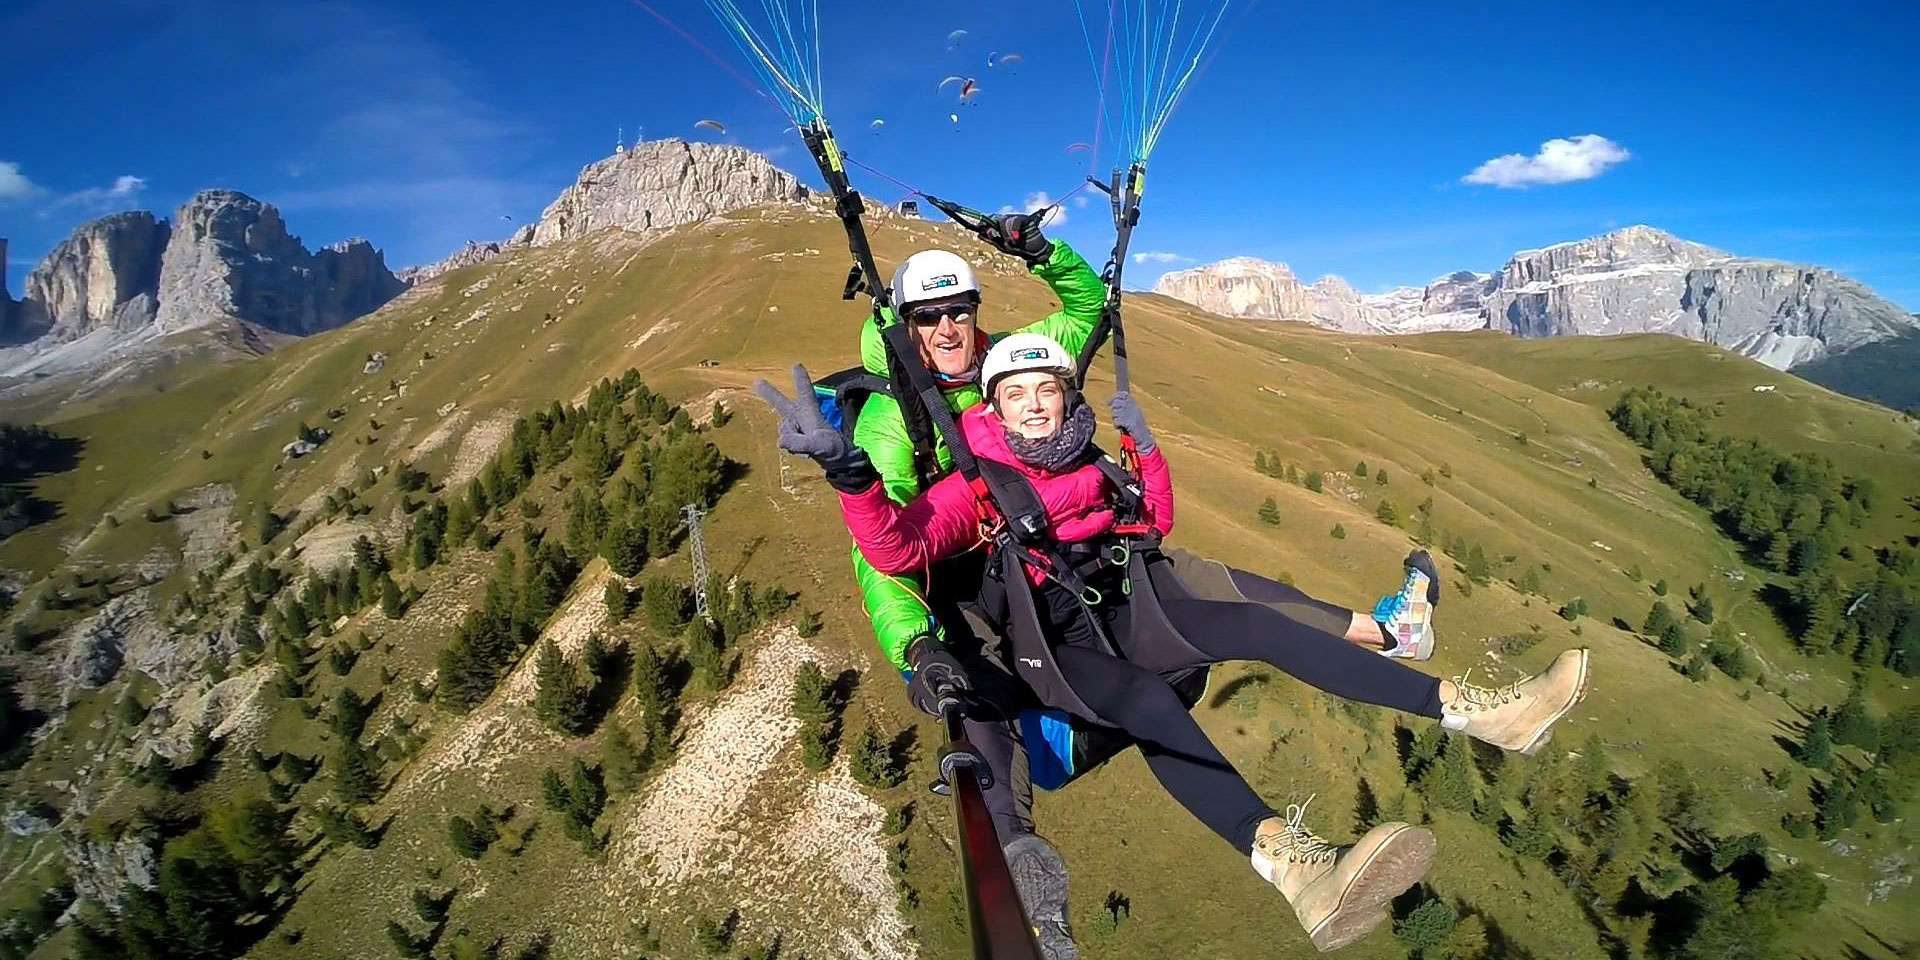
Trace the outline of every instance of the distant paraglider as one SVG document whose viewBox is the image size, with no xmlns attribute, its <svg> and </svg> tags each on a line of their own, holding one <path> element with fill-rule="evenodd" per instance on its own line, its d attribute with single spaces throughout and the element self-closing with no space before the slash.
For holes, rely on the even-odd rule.
<svg viewBox="0 0 1920 960">
<path fill-rule="evenodd" d="M 1014 66 L 1024 61 L 1023 55 L 1017 52 L 1010 52 L 1003 54 L 994 52 L 988 54 L 987 65 L 990 69 L 997 66 Z"/>
<path fill-rule="evenodd" d="M 947 38 L 950 48 L 956 47 L 969 36 L 968 31 L 964 29 L 956 29 L 948 34 Z"/>
<path fill-rule="evenodd" d="M 870 127 L 873 131 L 877 132 L 884 128 L 887 122 L 882 118 L 875 118 L 870 123 Z"/>
<path fill-rule="evenodd" d="M 1067 146 L 1065 152 L 1069 153 L 1080 152 L 1090 152 L 1094 149 L 1091 144 L 1083 142 L 1076 142 Z"/>
<path fill-rule="evenodd" d="M 694 124 L 695 129 L 709 129 L 722 136 L 726 135 L 727 129 L 720 121 L 713 119 L 702 119 Z"/>
<path fill-rule="evenodd" d="M 980 91 L 976 78 L 951 75 L 944 78 L 937 87 L 937 91 L 944 93 L 951 84 L 959 84 L 958 100 L 963 104 L 970 104 Z"/>
</svg>

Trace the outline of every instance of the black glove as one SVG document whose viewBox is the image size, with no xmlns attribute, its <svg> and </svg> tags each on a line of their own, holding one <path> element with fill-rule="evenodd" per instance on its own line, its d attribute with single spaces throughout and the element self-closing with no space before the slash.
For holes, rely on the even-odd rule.
<svg viewBox="0 0 1920 960">
<path fill-rule="evenodd" d="M 1032 267 L 1049 261 L 1053 251 L 1053 242 L 1043 235 L 1041 227 L 1045 211 L 1026 214 L 1005 214 L 995 217 L 987 226 L 984 238 L 998 250 L 1024 260 Z"/>
<path fill-rule="evenodd" d="M 969 674 L 956 656 L 928 637 L 920 637 L 909 647 L 906 658 L 913 671 L 913 676 L 909 684 L 909 697 L 917 708 L 936 717 L 940 716 L 940 705 L 943 700 L 971 689 Z"/>
<path fill-rule="evenodd" d="M 829 483 L 842 493 L 855 494 L 862 492 L 880 479 L 866 453 L 828 423 L 815 400 L 814 385 L 804 366 L 796 364 L 792 370 L 796 395 L 791 400 L 762 378 L 755 385 L 755 393 L 780 415 L 779 446 L 784 451 L 808 456 L 821 466 Z"/>
</svg>

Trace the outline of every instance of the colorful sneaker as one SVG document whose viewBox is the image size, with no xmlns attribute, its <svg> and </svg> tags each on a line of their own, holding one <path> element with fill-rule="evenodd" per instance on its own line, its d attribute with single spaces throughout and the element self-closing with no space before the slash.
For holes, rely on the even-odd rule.
<svg viewBox="0 0 1920 960">
<path fill-rule="evenodd" d="M 1288 806 L 1287 817 L 1266 819 L 1258 828 L 1251 857 L 1255 869 L 1285 896 L 1315 947 L 1322 952 L 1334 950 L 1361 939 L 1388 918 L 1390 901 L 1422 879 L 1431 865 L 1436 848 L 1435 836 L 1428 830 L 1397 822 L 1377 825 L 1352 846 L 1338 849 L 1304 828 L 1302 822 L 1306 803 Z"/>
<path fill-rule="evenodd" d="M 1582 648 L 1563 652 L 1542 672 L 1524 680 L 1496 688 L 1477 687 L 1466 682 L 1472 671 L 1453 680 L 1454 695 L 1442 703 L 1442 725 L 1506 750 L 1531 755 L 1550 739 L 1552 726 L 1582 700 L 1587 690 L 1589 650 Z"/>
<path fill-rule="evenodd" d="M 1435 644 L 1433 617 L 1439 601 L 1440 582 L 1437 570 L 1429 554 L 1423 550 L 1414 550 L 1404 561 L 1406 576 L 1400 591 L 1380 598 L 1373 611 L 1373 618 L 1380 628 L 1384 643 L 1391 643 L 1380 651 L 1383 656 L 1424 661 L 1432 657 Z"/>
<path fill-rule="evenodd" d="M 1078 960 L 1080 953 L 1073 939 L 1066 915 L 1068 878 L 1063 858 L 1046 840 L 1034 834 L 1024 834 L 1005 845 L 1004 851 L 1009 868 L 1045 960 Z"/>
</svg>

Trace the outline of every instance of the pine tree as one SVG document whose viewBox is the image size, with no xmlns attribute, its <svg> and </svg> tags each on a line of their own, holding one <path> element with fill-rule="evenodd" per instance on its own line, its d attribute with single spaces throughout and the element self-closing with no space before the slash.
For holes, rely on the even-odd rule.
<svg viewBox="0 0 1920 960">
<path fill-rule="evenodd" d="M 1467 741 L 1459 738 L 1450 738 L 1441 751 L 1436 762 L 1428 764 L 1415 785 L 1432 805 L 1438 808 L 1462 812 L 1471 811 L 1474 803 L 1474 778 Z"/>
<path fill-rule="evenodd" d="M 1336 523 L 1330 531 L 1330 535 L 1333 539 L 1342 540 L 1346 538 L 1347 534 L 1342 524 Z"/>
<path fill-rule="evenodd" d="M 1270 472 L 1270 464 L 1265 450 L 1256 450 L 1254 461 L 1254 469 L 1259 473 L 1265 475 Z"/>
<path fill-rule="evenodd" d="M 1651 607 L 1640 631 L 1645 635 L 1657 638 L 1663 637 L 1669 626 L 1677 622 L 1671 610 L 1664 602 L 1656 601 Z"/>
<path fill-rule="evenodd" d="M 1534 596 L 1543 595 L 1544 588 L 1541 575 L 1538 568 L 1530 566 L 1526 571 L 1518 586 L 1523 593 Z"/>
<path fill-rule="evenodd" d="M 1822 770 L 1829 769 L 1832 764 L 1832 741 L 1831 721 L 1823 711 L 1811 720 L 1798 751 L 1798 758 L 1800 762 L 1809 767 Z"/>
<path fill-rule="evenodd" d="M 1711 597 L 1702 595 L 1688 608 L 1693 617 L 1703 624 L 1711 625 L 1714 621 L 1715 615 L 1714 607 Z"/>
<path fill-rule="evenodd" d="M 642 596 L 642 607 L 649 625 L 655 632 L 664 635 L 675 635 L 686 623 L 690 615 L 691 599 L 688 587 L 666 576 L 653 576 L 646 580 Z"/>
<path fill-rule="evenodd" d="M 630 612 L 631 594 L 620 580 L 609 578 L 603 591 L 603 599 L 611 622 L 618 623 L 624 621 Z"/>
<path fill-rule="evenodd" d="M 1557 841 L 1551 828 L 1544 819 L 1536 814 L 1531 813 L 1520 820 L 1510 822 L 1509 829 L 1502 834 L 1502 839 L 1517 855 L 1544 861 L 1556 849 Z"/>
<path fill-rule="evenodd" d="M 1319 471 L 1311 471 L 1305 475 L 1304 484 L 1308 490 L 1315 493 L 1319 493 L 1323 491 L 1324 482 L 1322 473 Z"/>
<path fill-rule="evenodd" d="M 416 915 L 424 922 L 437 925 L 447 918 L 451 897 L 443 898 L 434 896 L 428 889 L 412 888 L 410 900 Z"/>
<path fill-rule="evenodd" d="M 336 798 L 347 805 L 359 805 L 372 802 L 379 790 L 379 778 L 376 767 L 377 761 L 354 739 L 342 740 L 334 759 L 333 791 Z"/>
<path fill-rule="evenodd" d="M 1397 509 L 1391 501 L 1383 499 L 1377 507 L 1375 515 L 1377 520 L 1390 526 L 1397 525 L 1399 518 Z"/>
<path fill-rule="evenodd" d="M 792 710 L 802 723 L 800 735 L 803 748 L 803 765 L 815 772 L 823 770 L 830 764 L 833 754 L 834 721 L 833 712 L 833 690 L 824 673 L 814 661 L 809 660 L 802 663 L 796 674 L 791 699 Z"/>
<path fill-rule="evenodd" d="M 1263 501 L 1258 511 L 1258 517 L 1261 522 L 1271 526 L 1278 526 L 1282 520 L 1276 500 L 1270 496 Z"/>
<path fill-rule="evenodd" d="M 388 920 L 386 926 L 386 935 L 401 957 L 411 960 L 421 960 L 430 956 L 430 946 L 424 939 L 415 937 L 403 925 L 393 920 Z"/>
<path fill-rule="evenodd" d="M 1817 837 L 1822 840 L 1833 840 L 1844 830 L 1852 827 L 1858 822 L 1860 804 L 1853 782 L 1847 777 L 1836 775 L 1827 783 L 1816 812 Z"/>
<path fill-rule="evenodd" d="M 1458 917 L 1454 909 L 1442 899 L 1434 898 L 1425 901 L 1394 923 L 1393 935 L 1415 952 L 1430 950 L 1443 944 L 1454 930 Z"/>
<path fill-rule="evenodd" d="M 1365 461 L 1361 461 L 1356 464 L 1353 473 L 1355 477 L 1364 478 L 1368 476 L 1369 470 L 1367 463 Z"/>
<path fill-rule="evenodd" d="M 635 655 L 632 672 L 633 699 L 644 715 L 650 718 L 657 717 L 666 711 L 669 705 L 669 689 L 665 663 L 653 647 L 648 645 L 641 645 Z"/>
<path fill-rule="evenodd" d="M 1468 579 L 1476 585 L 1485 586 L 1491 582 L 1491 567 L 1487 557 L 1482 547 L 1476 543 L 1469 548 L 1465 560 L 1465 572 Z"/>
<path fill-rule="evenodd" d="M 378 846 L 378 837 L 359 816 L 349 809 L 333 806 L 318 807 L 312 811 L 323 836 L 336 843 L 344 843 L 363 849 L 370 849 Z"/>
<path fill-rule="evenodd" d="M 383 572 L 380 576 L 379 592 L 382 615 L 388 620 L 398 620 L 404 615 L 405 607 L 403 596 L 397 584 L 390 575 Z"/>
<path fill-rule="evenodd" d="M 630 577 L 636 575 L 648 559 L 648 531 L 642 526 L 636 525 L 631 516 L 623 516 L 611 524 L 602 542 L 601 551 L 613 571 L 623 577 Z"/>
<path fill-rule="evenodd" d="M 1431 510 L 1420 512 L 1415 537 L 1416 543 L 1423 547 L 1432 547 L 1437 540 L 1437 533 L 1434 526 Z"/>
<path fill-rule="evenodd" d="M 703 618 L 695 617 L 688 625 L 685 636 L 688 661 L 704 685 L 711 690 L 723 690 L 728 680 L 728 664 L 725 652 L 723 636 L 717 627 Z"/>
<path fill-rule="evenodd" d="M 1661 633 L 1661 652 L 1670 657 L 1686 657 L 1686 652 L 1694 644 L 1686 636 L 1686 629 L 1676 620 L 1670 620 Z"/>
<path fill-rule="evenodd" d="M 1382 486 L 1388 485 L 1389 481 L 1387 470 L 1380 469 L 1375 472 L 1375 481 L 1377 485 Z"/>
<path fill-rule="evenodd" d="M 616 724 L 610 724 L 602 736 L 601 762 L 607 783 L 616 794 L 627 794 L 638 786 L 645 765 L 643 756 L 623 727 Z"/>
<path fill-rule="evenodd" d="M 1870 714 L 1863 680 L 1857 678 L 1846 699 L 1834 716 L 1832 724 L 1832 736 L 1835 743 L 1857 746 L 1869 752 L 1878 751 L 1880 742 L 1880 731 Z"/>
<path fill-rule="evenodd" d="M 536 716 L 552 730 L 570 736 L 577 736 L 585 732 L 588 722 L 588 693 L 575 666 L 562 655 L 554 642 L 550 640 L 541 645 L 536 666 L 536 691 L 534 706 Z"/>
<path fill-rule="evenodd" d="M 1710 676 L 1711 660 L 1703 651 L 1696 651 L 1683 666 L 1682 673 L 1689 680 L 1695 682 L 1704 682 Z"/>
<path fill-rule="evenodd" d="M 874 727 L 870 724 L 863 728 L 850 756 L 850 771 L 858 782 L 873 788 L 889 788 L 898 785 L 904 778 L 904 773 L 897 769 L 888 747 L 882 741 Z"/>
<path fill-rule="evenodd" d="M 1765 554 L 1765 564 L 1769 569 L 1779 572 L 1784 572 L 1789 568 L 1791 542 L 1785 533 L 1776 531 L 1768 538 L 1768 544 Z"/>
</svg>

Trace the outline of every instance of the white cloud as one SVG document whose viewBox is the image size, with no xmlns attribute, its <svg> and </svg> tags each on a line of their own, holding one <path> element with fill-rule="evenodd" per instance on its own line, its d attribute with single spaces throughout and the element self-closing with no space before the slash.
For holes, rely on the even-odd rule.
<svg viewBox="0 0 1920 960">
<path fill-rule="evenodd" d="M 132 175 L 120 175 L 109 186 L 86 188 L 62 195 L 41 211 L 40 216 L 46 217 L 65 210 L 78 210 L 84 213 L 103 213 L 132 208 L 147 185 L 145 178 Z"/>
<path fill-rule="evenodd" d="M 1134 263 L 1138 264 L 1151 262 L 1168 264 L 1177 263 L 1191 262 L 1191 258 L 1167 251 L 1146 251 L 1131 254 Z"/>
<path fill-rule="evenodd" d="M 1560 184 L 1595 178 L 1614 166 L 1629 159 L 1631 155 L 1625 148 L 1603 136 L 1587 134 L 1571 138 L 1558 138 L 1546 141 L 1535 155 L 1509 154 L 1488 160 L 1460 179 L 1465 183 L 1489 185 L 1505 189 L 1523 189 L 1530 186 Z"/>
<path fill-rule="evenodd" d="M 9 161 L 0 161 L 0 202 L 23 199 L 37 195 L 41 191 L 29 178 L 22 174 L 18 163 Z"/>
<path fill-rule="evenodd" d="M 1089 199 L 1086 195 L 1082 194 L 1074 197 L 1072 201 L 1073 206 L 1077 208 L 1083 209 L 1087 207 L 1089 203 Z"/>
<path fill-rule="evenodd" d="M 1004 205 L 998 212 L 1003 213 L 1032 213 L 1048 207 L 1054 207 L 1041 222 L 1043 227 L 1056 227 L 1067 223 L 1067 214 L 1064 206 L 1056 206 L 1047 191 L 1037 191 L 1027 195 L 1021 205 L 1017 208 L 1012 205 Z"/>
</svg>

